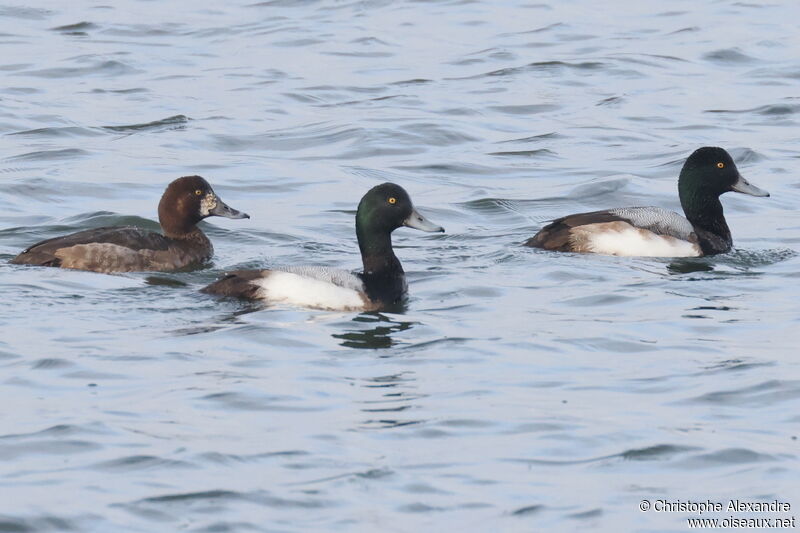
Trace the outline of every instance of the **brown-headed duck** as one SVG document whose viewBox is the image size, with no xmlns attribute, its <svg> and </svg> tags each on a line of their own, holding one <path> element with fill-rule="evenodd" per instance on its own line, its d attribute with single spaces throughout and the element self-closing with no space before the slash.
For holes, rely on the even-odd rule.
<svg viewBox="0 0 800 533">
<path fill-rule="evenodd" d="M 159 220 L 164 235 L 131 226 L 95 228 L 43 241 L 30 247 L 11 260 L 12 264 L 47 266 L 94 271 L 103 273 L 141 271 L 171 271 L 208 261 L 213 256 L 213 245 L 196 223 L 209 216 L 220 216 L 235 219 L 250 218 L 247 214 L 230 208 L 217 196 L 208 182 L 200 176 L 189 176 L 176 179 L 166 188 L 158 207 Z"/>
</svg>

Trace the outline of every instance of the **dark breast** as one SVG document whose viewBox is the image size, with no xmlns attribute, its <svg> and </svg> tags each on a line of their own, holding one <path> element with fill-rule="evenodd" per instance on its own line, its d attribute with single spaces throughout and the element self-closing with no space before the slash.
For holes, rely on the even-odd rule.
<svg viewBox="0 0 800 533">
<path fill-rule="evenodd" d="M 719 235 L 713 232 L 705 230 L 701 228 L 695 228 L 698 243 L 702 251 L 703 255 L 707 256 L 725 253 L 729 252 L 732 248 L 732 239 L 729 232 L 725 235 Z"/>
<path fill-rule="evenodd" d="M 407 293 L 407 282 L 403 270 L 399 272 L 388 272 L 377 274 L 372 274 L 362 273 L 357 275 L 362 279 L 367 297 L 373 304 L 380 308 L 397 304 L 403 300 Z"/>
</svg>

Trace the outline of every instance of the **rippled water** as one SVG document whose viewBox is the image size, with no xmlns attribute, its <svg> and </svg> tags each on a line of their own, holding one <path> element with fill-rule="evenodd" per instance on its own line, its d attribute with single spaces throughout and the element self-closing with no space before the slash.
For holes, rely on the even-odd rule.
<svg viewBox="0 0 800 533">
<path fill-rule="evenodd" d="M 1 329 L 0 531 L 532 531 L 536 530 L 685 531 L 685 513 L 640 513 L 640 500 L 779 499 L 800 509 L 798 327 L 800 215 L 800 70 L 797 2 L 673 2 L 385 1 L 150 2 L 0 4 L 0 251 Z M 653 205 L 678 209 L 676 178 L 685 156 L 703 144 L 727 147 L 748 179 L 773 193 L 771 198 L 723 197 L 737 250 L 721 257 L 673 260 L 560 255 L 518 246 L 547 220 L 570 212 L 628 205 Z M 404 185 L 422 211 L 449 231 L 441 236 L 398 229 L 394 239 L 410 281 L 410 299 L 403 313 L 339 314 L 220 301 L 196 291 L 228 269 L 304 263 L 359 267 L 352 217 L 359 198 L 371 185 L 390 180 Z M 213 219 L 205 227 L 217 247 L 211 266 L 188 273 L 111 275 L 11 266 L 6 261 L 37 240 L 88 227 L 132 223 L 155 229 L 156 204 L 165 185 L 178 175 L 204 174 L 227 203 L 252 215 L 248 221 Z"/>
</svg>

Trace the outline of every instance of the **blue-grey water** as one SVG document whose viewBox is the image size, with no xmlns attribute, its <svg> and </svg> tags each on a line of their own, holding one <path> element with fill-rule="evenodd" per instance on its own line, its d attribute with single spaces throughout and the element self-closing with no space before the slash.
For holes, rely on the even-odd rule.
<svg viewBox="0 0 800 533">
<path fill-rule="evenodd" d="M 349 1 L 311 0 L 154 2 L 141 0 L 0 3 L 0 531 L 158 532 L 459 531 L 686 531 L 688 513 L 640 512 L 641 500 L 790 502 L 792 512 L 754 515 L 782 519 L 800 513 L 800 256 L 800 4 L 792 0 L 765 2 L 582 2 L 570 0 Z M 704 144 L 726 147 L 751 182 L 772 192 L 770 199 L 731 194 L 722 197 L 736 250 L 719 257 L 675 260 L 558 254 L 518 246 L 550 219 L 563 214 L 619 206 L 651 204 L 678 210 L 676 179 L 685 157 Z M 353 214 L 363 191 L 386 180 L 404 185 L 421 211 L 448 231 L 443 236 L 398 229 L 394 241 L 409 278 L 410 298 L 403 312 L 356 314 L 273 308 L 208 297 L 197 290 L 230 269 L 306 263 L 359 268 Z M 100 225 L 137 224 L 155 230 L 157 201 L 168 181 L 187 174 L 203 174 L 228 204 L 251 214 L 252 220 L 211 219 L 203 225 L 216 246 L 214 263 L 188 273 L 111 275 L 8 265 L 9 258 L 38 240 Z"/>
</svg>

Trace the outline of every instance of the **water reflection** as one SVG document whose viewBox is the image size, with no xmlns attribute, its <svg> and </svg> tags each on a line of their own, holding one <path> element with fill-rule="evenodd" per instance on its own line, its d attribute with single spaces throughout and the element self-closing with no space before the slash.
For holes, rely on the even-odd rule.
<svg viewBox="0 0 800 533">
<path fill-rule="evenodd" d="M 735 249 L 728 253 L 710 257 L 678 258 L 670 262 L 666 269 L 672 274 L 680 274 L 718 271 L 722 269 L 754 274 L 753 269 L 773 265 L 793 258 L 799 255 L 794 250 L 783 248 L 774 248 L 761 250 Z"/>
<path fill-rule="evenodd" d="M 186 287 L 187 283 L 173 277 L 169 277 L 165 275 L 153 275 L 145 277 L 145 284 L 153 286 L 176 287 Z"/>
<path fill-rule="evenodd" d="M 671 274 L 687 274 L 701 272 L 710 272 L 714 271 L 714 267 L 705 260 L 694 258 L 689 259 L 678 259 L 668 264 L 667 271 Z"/>
<path fill-rule="evenodd" d="M 377 313 L 366 313 L 359 315 L 353 319 L 354 325 L 367 324 L 374 325 L 365 329 L 356 329 L 331 335 L 335 338 L 342 340 L 341 345 L 347 347 L 372 349 L 389 348 L 400 343 L 391 336 L 398 332 L 409 330 L 415 324 L 414 322 L 396 321 L 383 314 Z"/>
<path fill-rule="evenodd" d="M 265 305 L 261 302 L 241 301 L 236 303 L 241 306 L 234 311 L 219 316 L 213 323 L 208 323 L 201 321 L 197 324 L 185 327 L 170 330 L 170 335 L 183 336 L 188 336 L 209 333 L 229 328 L 235 325 L 243 324 L 239 317 L 265 309 Z"/>
<path fill-rule="evenodd" d="M 359 379 L 360 386 L 366 389 L 372 389 L 378 393 L 377 397 L 364 400 L 360 402 L 367 405 L 360 410 L 369 414 L 368 418 L 360 423 L 360 427 L 366 429 L 385 429 L 420 424 L 425 420 L 408 418 L 400 418 L 400 414 L 415 408 L 415 401 L 426 396 L 417 392 L 417 381 L 414 372 L 407 371 L 388 375 L 383 375 Z"/>
</svg>

